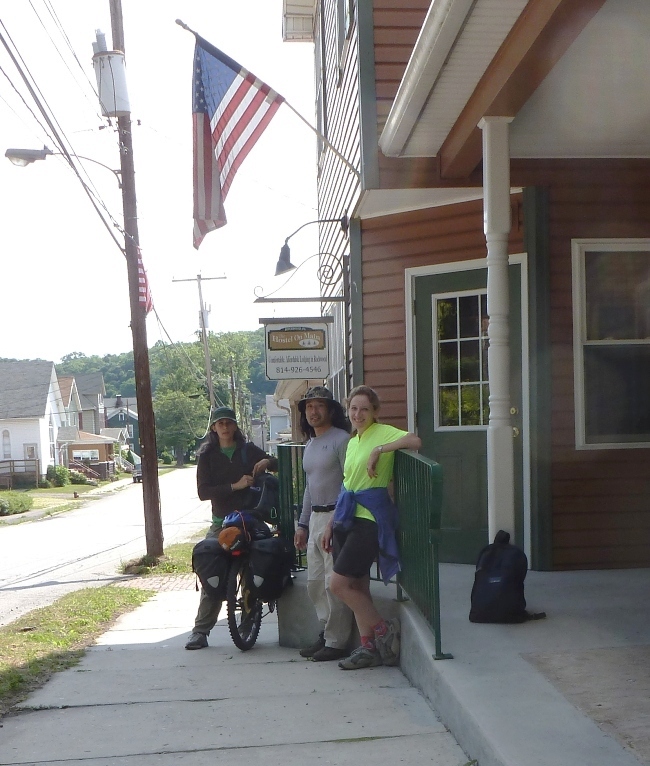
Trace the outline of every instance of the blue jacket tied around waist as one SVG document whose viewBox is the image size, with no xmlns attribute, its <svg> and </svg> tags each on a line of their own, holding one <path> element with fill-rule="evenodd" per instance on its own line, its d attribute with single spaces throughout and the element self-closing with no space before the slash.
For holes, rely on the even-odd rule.
<svg viewBox="0 0 650 766">
<path fill-rule="evenodd" d="M 337 501 L 333 521 L 333 528 L 338 528 L 348 532 L 351 528 L 355 517 L 355 511 L 357 503 L 370 511 L 374 516 L 378 526 L 379 554 L 379 566 L 384 584 L 388 584 L 391 578 L 401 569 L 396 536 L 396 530 L 398 526 L 398 509 L 392 501 L 388 492 L 387 488 L 372 488 L 356 491 L 347 490 L 343 486 Z"/>
</svg>

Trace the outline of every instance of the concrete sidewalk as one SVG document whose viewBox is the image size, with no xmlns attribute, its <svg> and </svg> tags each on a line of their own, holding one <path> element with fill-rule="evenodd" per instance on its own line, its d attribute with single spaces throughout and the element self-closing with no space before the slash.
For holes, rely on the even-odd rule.
<svg viewBox="0 0 650 766">
<path fill-rule="evenodd" d="M 649 569 L 563 572 L 529 572 L 526 582 L 526 596 L 530 612 L 546 611 L 547 619 L 516 625 L 471 624 L 468 619 L 474 567 L 448 564 L 441 567 L 442 650 L 453 654 L 453 659 L 434 661 L 432 634 L 412 604 L 402 606 L 402 669 L 424 692 L 465 750 L 483 766 L 629 766 L 650 765 L 650 573 Z"/>
<path fill-rule="evenodd" d="M 467 620 L 474 567 L 444 564 L 441 569 L 442 648 L 455 658 L 435 661 L 432 633 L 412 603 L 395 603 L 395 588 L 372 583 L 382 612 L 399 612 L 402 620 L 402 671 L 431 701 L 440 718 L 397 667 L 344 673 L 333 664 L 304 662 L 294 649 L 279 647 L 275 614 L 265 617 L 257 647 L 245 654 L 234 648 L 223 620 L 212 632 L 209 649 L 191 652 L 182 649 L 199 600 L 191 578 L 164 578 L 151 584 L 162 590 L 149 602 L 123 618 L 90 650 L 80 666 L 57 675 L 23 704 L 18 715 L 5 718 L 0 733 L 0 765 L 73 762 L 78 766 L 165 766 L 172 763 L 205 766 L 222 757 L 234 765 L 297 766 L 314 759 L 330 766 L 360 766 L 397 763 L 463 766 L 474 758 L 482 766 L 650 766 L 650 569 L 586 572 L 530 572 L 525 591 L 531 611 L 547 611 L 548 619 L 519 625 L 474 625 Z M 285 600 L 285 610 L 306 616 L 305 572 L 299 573 Z"/>
<path fill-rule="evenodd" d="M 80 665 L 57 675 L 23 704 L 19 714 L 3 718 L 0 734 L 0 764 L 37 764 L 74 762 L 76 766 L 162 766 L 179 763 L 191 766 L 213 766 L 216 761 L 234 765 L 296 766 L 317 761 L 332 766 L 398 763 L 462 766 L 469 760 L 440 721 L 420 692 L 410 685 L 398 668 L 378 668 L 366 671 L 343 672 L 333 663 L 314 663 L 300 659 L 296 651 L 279 647 L 275 614 L 265 617 L 256 647 L 244 654 L 233 646 L 223 620 L 210 635 L 210 648 L 193 652 L 183 649 L 197 607 L 198 595 L 185 579 L 187 590 L 163 590 L 136 611 L 122 617 L 89 651 Z"/>
</svg>

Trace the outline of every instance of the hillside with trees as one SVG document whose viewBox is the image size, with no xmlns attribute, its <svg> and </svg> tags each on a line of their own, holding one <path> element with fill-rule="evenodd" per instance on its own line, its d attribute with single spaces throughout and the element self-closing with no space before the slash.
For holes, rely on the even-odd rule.
<svg viewBox="0 0 650 766">
<path fill-rule="evenodd" d="M 209 413 L 209 399 L 205 369 L 205 356 L 202 343 L 198 340 L 188 343 L 166 344 L 159 340 L 149 351 L 152 389 L 158 448 L 173 451 L 177 456 L 186 452 L 205 434 Z M 264 362 L 264 329 L 253 331 L 242 331 L 226 333 L 209 333 L 209 346 L 214 392 L 217 406 L 223 405 L 232 406 L 234 396 L 237 411 L 244 414 L 243 420 L 259 415 L 265 402 L 265 396 L 275 390 L 275 381 L 266 380 Z M 91 355 L 75 352 L 65 355 L 56 366 L 57 374 L 62 376 L 98 372 L 103 373 L 107 397 L 136 397 L 133 355 L 131 351 L 121 354 Z"/>
</svg>

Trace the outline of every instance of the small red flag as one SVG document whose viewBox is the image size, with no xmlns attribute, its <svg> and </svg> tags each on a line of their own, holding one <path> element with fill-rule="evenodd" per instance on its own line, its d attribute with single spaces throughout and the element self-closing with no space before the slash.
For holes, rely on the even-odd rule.
<svg viewBox="0 0 650 766">
<path fill-rule="evenodd" d="M 138 248 L 138 269 L 139 291 L 139 296 L 138 298 L 140 305 L 144 306 L 145 310 L 145 314 L 147 314 L 152 310 L 153 306 L 152 297 L 142 259 L 140 248 Z"/>
</svg>

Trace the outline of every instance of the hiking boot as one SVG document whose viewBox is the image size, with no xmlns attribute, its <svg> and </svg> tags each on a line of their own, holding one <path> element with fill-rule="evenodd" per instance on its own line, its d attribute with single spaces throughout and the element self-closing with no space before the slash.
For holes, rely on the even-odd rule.
<svg viewBox="0 0 650 766">
<path fill-rule="evenodd" d="M 200 649 L 205 648 L 208 646 L 207 636 L 205 634 L 197 632 L 193 632 L 185 645 L 185 649 L 192 650 Z"/>
<path fill-rule="evenodd" d="M 316 642 L 309 646 L 300 649 L 299 653 L 301 657 L 306 658 L 311 658 L 319 651 L 325 647 L 324 632 L 321 632 Z"/>
<path fill-rule="evenodd" d="M 399 664 L 400 642 L 401 629 L 398 618 L 386 620 L 387 632 L 382 636 L 375 634 L 375 643 L 384 665 L 393 666 Z"/>
<path fill-rule="evenodd" d="M 313 654 L 311 660 L 317 662 L 339 660 L 348 656 L 348 650 L 325 646 Z"/>
<path fill-rule="evenodd" d="M 360 646 L 349 656 L 339 662 L 339 668 L 346 670 L 350 670 L 367 668 L 382 665 L 382 660 L 378 651 L 366 647 Z"/>
</svg>

